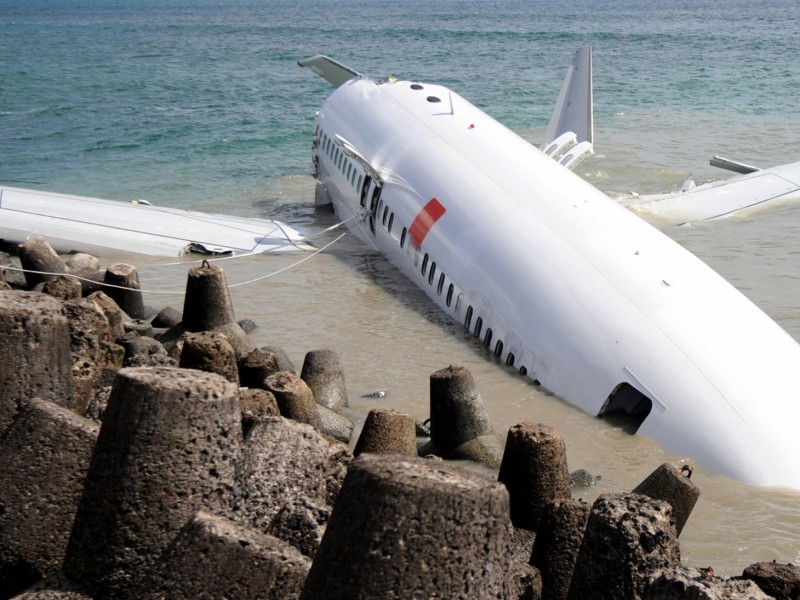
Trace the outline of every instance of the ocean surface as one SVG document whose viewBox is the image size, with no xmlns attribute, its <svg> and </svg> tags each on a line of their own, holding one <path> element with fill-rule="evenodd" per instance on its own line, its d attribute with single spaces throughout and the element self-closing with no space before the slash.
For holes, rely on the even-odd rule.
<svg viewBox="0 0 800 600">
<path fill-rule="evenodd" d="M 728 175 L 707 165 L 714 153 L 763 167 L 800 160 L 800 6 L 796 0 L 634 2 L 629 0 L 379 2 L 375 0 L 256 1 L 252 0 L 0 0 L 0 184 L 106 198 L 151 200 L 154 204 L 284 220 L 313 233 L 335 223 L 333 216 L 314 210 L 309 145 L 314 114 L 331 90 L 326 82 L 296 65 L 296 61 L 323 53 L 377 79 L 397 77 L 446 84 L 533 143 L 541 138 L 574 50 L 587 43 L 594 48 L 595 153 L 576 172 L 635 212 L 643 196 L 677 190 L 689 176 L 698 182 Z M 471 368 L 497 432 L 525 419 L 552 424 L 566 440 L 570 469 L 585 468 L 603 477 L 597 485 L 574 492 L 588 501 L 601 493 L 630 490 L 663 462 L 681 464 L 690 458 L 667 453 L 654 443 L 575 410 L 497 364 L 388 263 L 348 236 L 325 251 L 286 271 L 270 276 L 297 258 L 262 256 L 223 262 L 238 317 L 256 320 L 255 343 L 282 345 L 299 367 L 306 351 L 329 346 L 343 356 L 352 405 L 365 411 L 376 405 L 395 407 L 421 419 L 428 415 L 428 375 L 451 363 Z M 800 491 L 752 488 L 696 468 L 693 479 L 703 492 L 681 538 L 683 563 L 734 576 L 756 561 L 800 562 Z M 665 226 L 647 212 L 641 214 L 720 272 L 800 340 L 800 206 L 786 205 L 739 217 L 687 227 Z M 188 262 L 143 258 L 137 262 L 149 304 L 180 307 Z M 359 397 L 378 388 L 388 390 L 384 399 Z"/>
</svg>

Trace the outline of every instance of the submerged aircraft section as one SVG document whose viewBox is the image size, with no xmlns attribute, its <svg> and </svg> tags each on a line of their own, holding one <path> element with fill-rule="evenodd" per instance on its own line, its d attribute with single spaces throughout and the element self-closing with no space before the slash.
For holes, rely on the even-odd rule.
<svg viewBox="0 0 800 600">
<path fill-rule="evenodd" d="M 497 359 L 594 416 L 617 410 L 638 414 L 640 432 L 718 472 L 749 483 L 800 488 L 800 464 L 786 458 L 800 456 L 800 438 L 793 431 L 800 415 L 800 344 L 699 259 L 448 88 L 412 81 L 375 82 L 348 69 L 349 74 L 323 105 L 316 119 L 313 148 L 318 203 L 331 202 L 341 220 L 354 218 L 352 229 L 424 290 L 430 298 L 480 340 Z M 313 58 L 318 71 L 324 71 L 325 57 Z"/>
</svg>

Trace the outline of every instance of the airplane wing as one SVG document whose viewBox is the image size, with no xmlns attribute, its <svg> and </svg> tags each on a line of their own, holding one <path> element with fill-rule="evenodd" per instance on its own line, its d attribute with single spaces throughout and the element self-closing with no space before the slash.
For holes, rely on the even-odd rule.
<svg viewBox="0 0 800 600">
<path fill-rule="evenodd" d="M 309 69 L 316 74 L 325 79 L 334 86 L 338 87 L 344 83 L 354 78 L 363 77 L 363 75 L 354 70 L 323 55 L 318 55 L 311 58 L 298 62 L 299 66 Z"/>
<path fill-rule="evenodd" d="M 784 203 L 800 201 L 800 162 L 770 168 L 760 169 L 726 179 L 702 184 L 685 191 L 652 199 L 638 206 L 656 215 L 670 223 L 679 224 L 690 222 L 723 218 L 757 208 L 761 208 L 770 203 Z"/>
<path fill-rule="evenodd" d="M 592 46 L 584 46 L 577 51 L 572 64 L 568 69 L 560 94 L 555 106 L 542 143 L 540 147 L 544 152 L 571 169 L 592 152 L 593 136 L 592 58 Z"/>
</svg>

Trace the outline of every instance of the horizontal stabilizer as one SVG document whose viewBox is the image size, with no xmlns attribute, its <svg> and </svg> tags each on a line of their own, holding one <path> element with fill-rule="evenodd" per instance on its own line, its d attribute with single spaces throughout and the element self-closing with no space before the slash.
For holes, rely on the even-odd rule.
<svg viewBox="0 0 800 600">
<path fill-rule="evenodd" d="M 592 56 L 591 46 L 585 46 L 576 52 L 573 64 L 569 67 L 558 99 L 545 134 L 541 149 L 547 148 L 558 138 L 566 132 L 574 132 L 577 137 L 577 142 L 593 142 Z"/>
<path fill-rule="evenodd" d="M 362 77 L 362 75 L 356 71 L 323 55 L 318 55 L 311 58 L 298 62 L 298 66 L 308 68 L 313 72 L 323 78 L 336 87 L 354 78 Z"/>
<path fill-rule="evenodd" d="M 746 174 L 756 172 L 761 170 L 760 168 L 722 157 L 716 154 L 710 161 L 709 165 L 742 174 Z"/>
</svg>

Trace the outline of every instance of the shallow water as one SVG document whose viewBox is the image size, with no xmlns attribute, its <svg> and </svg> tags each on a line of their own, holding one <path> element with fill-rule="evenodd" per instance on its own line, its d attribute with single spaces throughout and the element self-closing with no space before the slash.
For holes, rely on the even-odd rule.
<svg viewBox="0 0 800 600">
<path fill-rule="evenodd" d="M 579 174 L 636 212 L 643 196 L 677 190 L 690 175 L 698 182 L 728 174 L 707 166 L 714 153 L 764 167 L 800 160 L 800 65 L 799 6 L 794 0 L 679 1 L 658 5 L 611 0 L 406 2 L 392 6 L 376 0 L 310 0 L 302 5 L 284 0 L 257 3 L 246 0 L 154 1 L 0 0 L 0 184 L 111 198 L 146 198 L 158 204 L 283 220 L 318 232 L 335 220 L 314 210 L 309 145 L 314 112 L 330 91 L 326 83 L 295 66 L 296 61 L 322 52 L 378 78 L 398 76 L 446 84 L 533 142 L 540 139 L 574 49 L 588 42 L 595 48 L 595 156 L 577 167 Z M 552 424 L 566 440 L 570 465 L 603 476 L 597 486 L 575 492 L 586 499 L 634 487 L 662 462 L 680 463 L 688 458 L 666 453 L 648 439 L 628 435 L 621 427 L 593 418 L 544 393 L 500 365 L 381 257 L 347 236 L 328 251 L 278 275 L 231 288 L 237 316 L 261 324 L 252 336 L 256 343 L 282 345 L 299 367 L 307 350 L 326 347 L 337 350 L 344 360 L 351 403 L 365 412 L 372 406 L 391 406 L 421 419 L 428 415 L 428 375 L 453 363 L 471 369 L 497 432 L 524 419 Z M 784 206 L 741 217 L 687 227 L 661 226 L 653 214 L 639 212 L 726 277 L 800 340 L 800 206 Z M 800 562 L 800 492 L 757 489 L 696 469 L 693 478 L 703 493 L 681 537 L 684 563 L 734 575 L 755 561 Z M 180 307 L 188 263 L 144 258 L 136 259 L 149 304 Z M 252 281 L 293 263 L 293 257 L 262 256 L 223 262 L 229 284 Z M 383 399 L 359 397 L 378 388 L 389 390 Z"/>
</svg>

